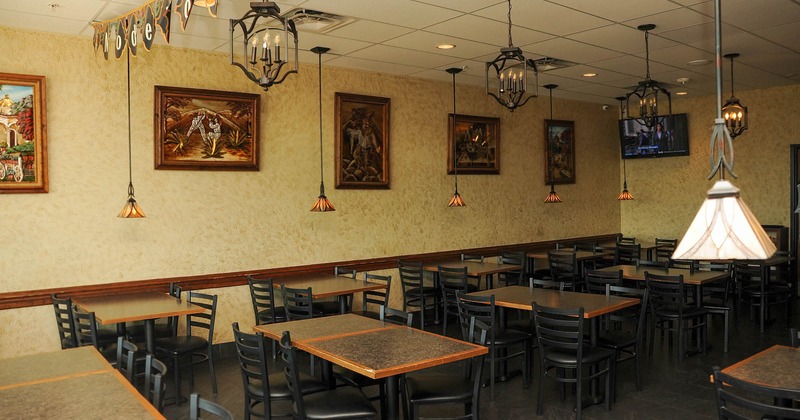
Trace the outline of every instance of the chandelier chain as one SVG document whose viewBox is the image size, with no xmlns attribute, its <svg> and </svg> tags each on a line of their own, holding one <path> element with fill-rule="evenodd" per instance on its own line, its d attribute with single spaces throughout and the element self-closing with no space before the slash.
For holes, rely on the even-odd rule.
<svg viewBox="0 0 800 420">
<path fill-rule="evenodd" d="M 730 78 L 731 82 L 731 98 L 735 98 L 734 89 L 734 74 L 733 70 L 734 62 L 733 64 L 734 58 L 732 55 L 730 58 L 731 74 Z"/>
<path fill-rule="evenodd" d="M 644 80 L 650 80 L 651 76 L 650 75 L 649 54 L 649 31 L 646 30 L 645 33 L 646 55 L 646 79 Z"/>
<path fill-rule="evenodd" d="M 509 22 L 508 29 L 508 36 L 509 48 L 513 47 L 512 36 L 512 28 L 511 11 L 512 7 L 511 2 L 511 0 L 508 0 L 508 24 Z"/>
</svg>

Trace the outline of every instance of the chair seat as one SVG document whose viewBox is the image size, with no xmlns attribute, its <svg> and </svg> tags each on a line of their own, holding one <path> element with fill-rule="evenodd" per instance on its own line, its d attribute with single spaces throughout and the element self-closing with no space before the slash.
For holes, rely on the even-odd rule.
<svg viewBox="0 0 800 420">
<path fill-rule="evenodd" d="M 584 346 L 582 364 L 594 364 L 606 359 L 615 357 L 615 350 L 594 346 Z M 558 364 L 573 365 L 577 364 L 577 353 L 574 351 L 564 351 L 556 349 L 551 349 L 546 354 L 546 359 Z"/>
<path fill-rule="evenodd" d="M 360 390 L 353 388 L 338 388 L 340 389 L 309 394 L 304 397 L 304 401 L 307 419 L 333 420 L 340 419 L 367 418 L 376 416 L 377 412 L 370 402 L 363 394 Z"/>
<path fill-rule="evenodd" d="M 413 403 L 420 401 L 433 404 L 472 399 L 473 389 L 473 383 L 460 376 L 429 375 L 421 376 L 410 376 L 406 378 L 406 386 L 409 401 Z"/>
<path fill-rule="evenodd" d="M 408 298 L 418 298 L 423 295 L 427 297 L 430 296 L 436 296 L 437 292 L 437 288 L 430 286 L 423 286 L 421 293 L 419 289 L 411 289 L 406 291 L 405 293 Z"/>
<path fill-rule="evenodd" d="M 494 343 L 497 346 L 505 346 L 533 339 L 531 333 L 512 329 L 503 329 L 495 332 Z"/>
<path fill-rule="evenodd" d="M 661 318 L 665 318 L 676 319 L 679 317 L 678 306 L 664 306 L 656 309 L 655 310 L 656 317 Z M 707 314 L 708 310 L 702 307 L 690 306 L 683 306 L 683 318 L 693 318 L 703 316 Z"/>
<path fill-rule="evenodd" d="M 636 337 L 635 333 L 626 331 L 604 331 L 602 335 L 597 338 L 597 346 L 599 347 L 617 350 L 630 348 L 636 344 Z"/>
<path fill-rule="evenodd" d="M 769 296 L 774 296 L 788 294 L 790 293 L 789 288 L 785 286 L 777 286 L 772 284 L 764 290 L 763 294 Z M 762 294 L 760 286 L 755 285 L 753 286 L 747 286 L 741 289 L 741 294 L 745 296 L 756 297 L 760 297 Z"/>
<path fill-rule="evenodd" d="M 288 387 L 286 380 L 285 374 L 281 373 L 269 374 L 269 381 L 270 393 L 269 398 L 282 400 L 291 399 L 291 392 Z M 304 394 L 324 391 L 328 389 L 326 384 L 312 376 L 300 373 L 300 379 L 301 389 Z M 247 385 L 247 392 L 257 398 L 263 399 L 263 387 L 258 383 L 252 383 Z"/>
<path fill-rule="evenodd" d="M 155 341 L 157 351 L 162 352 L 176 354 L 183 354 L 195 351 L 204 350 L 208 348 L 208 342 L 205 338 L 194 336 L 179 336 L 177 337 L 159 339 Z"/>
<path fill-rule="evenodd" d="M 279 307 L 275 307 L 272 309 L 266 309 L 262 310 L 257 313 L 257 319 L 260 324 L 264 324 L 271 323 L 274 317 L 274 322 L 282 322 L 286 321 L 285 308 L 281 306 Z"/>
</svg>

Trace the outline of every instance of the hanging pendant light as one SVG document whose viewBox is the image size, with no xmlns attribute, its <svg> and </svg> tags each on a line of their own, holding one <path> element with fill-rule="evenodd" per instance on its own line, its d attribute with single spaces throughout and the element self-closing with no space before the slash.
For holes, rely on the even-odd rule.
<svg viewBox="0 0 800 420">
<path fill-rule="evenodd" d="M 734 59 L 741 54 L 736 53 L 730 53 L 723 56 L 730 59 L 731 67 L 731 97 L 725 103 L 722 108 L 723 117 L 732 139 L 734 139 L 748 129 L 748 112 L 747 107 L 741 105 L 740 101 L 735 97 L 734 92 L 733 63 Z"/>
<path fill-rule="evenodd" d="M 511 111 L 524 104 L 530 99 L 538 96 L 538 72 L 534 60 L 527 60 L 522 53 L 521 49 L 513 46 L 511 31 L 512 27 L 511 16 L 511 1 L 508 0 L 508 48 L 501 48 L 500 53 L 493 61 L 486 63 L 486 93 L 491 96 L 499 103 Z M 534 93 L 526 96 L 528 85 L 528 69 L 533 71 L 536 79 L 534 85 Z M 490 77 L 496 81 L 496 89 L 490 89 Z"/>
<path fill-rule="evenodd" d="M 664 118 L 664 115 L 659 114 L 659 106 L 663 104 L 663 100 L 659 104 L 659 100 L 662 96 L 666 98 L 668 110 L 668 115 L 671 115 L 671 97 L 670 92 L 660 85 L 660 83 L 651 79 L 650 75 L 649 56 L 649 31 L 653 30 L 656 26 L 652 24 L 638 25 L 639 30 L 644 31 L 645 35 L 646 57 L 646 73 L 645 80 L 639 82 L 636 88 L 631 92 L 626 95 L 628 115 L 634 118 L 642 125 L 652 128 Z M 638 103 L 639 115 L 632 114 L 631 101 L 632 96 Z"/>
<path fill-rule="evenodd" d="M 623 201 L 634 200 L 633 196 L 632 196 L 628 190 L 627 184 L 626 161 L 623 156 L 622 160 L 623 162 L 623 170 L 624 176 L 623 191 L 618 195 L 618 200 Z M 620 111 L 620 118 L 621 120 L 625 118 L 625 106 L 623 101 L 625 101 L 627 97 L 622 96 L 614 98 L 619 101 Z"/>
<path fill-rule="evenodd" d="M 455 138 L 453 142 L 454 144 L 453 156 L 454 160 L 454 175 L 455 191 L 453 196 L 448 203 L 448 207 L 465 207 L 466 205 L 458 190 L 458 146 L 456 128 L 456 119 L 457 115 L 456 110 L 456 74 L 460 73 L 464 68 L 449 68 L 445 70 L 452 75 L 453 85 L 453 114 L 451 130 L 452 134 Z"/>
<path fill-rule="evenodd" d="M 561 198 L 559 197 L 554 188 L 554 176 L 553 172 L 554 168 L 552 144 L 552 140 L 549 132 L 548 132 L 545 140 L 548 146 L 548 153 L 549 157 L 548 162 L 548 171 L 550 175 L 550 185 L 551 189 L 549 194 L 545 197 L 544 203 L 558 203 L 562 202 Z M 552 121 L 553 117 L 552 90 L 558 87 L 558 85 L 552 84 L 542 86 L 549 90 L 550 121 Z"/>
<path fill-rule="evenodd" d="M 719 173 L 721 177 L 708 192 L 707 197 L 684 236 L 674 251 L 672 259 L 707 260 L 756 259 L 767 259 L 775 253 L 776 247 L 753 214 L 739 195 L 739 189 L 725 179 L 725 169 L 735 178 L 733 171 L 733 150 L 732 139 L 722 115 L 721 24 L 720 0 L 715 0 L 716 78 L 717 97 L 716 102 L 716 117 L 711 139 L 712 170 L 708 180 Z"/>
<path fill-rule="evenodd" d="M 311 49 L 311 52 L 318 54 L 319 104 L 319 137 L 320 159 L 320 194 L 311 209 L 312 212 L 322 212 L 335 211 L 334 207 L 325 194 L 323 174 L 323 158 L 322 121 L 322 74 L 321 59 L 322 55 L 330 50 L 329 48 L 317 46 Z"/>
<path fill-rule="evenodd" d="M 127 90 L 128 124 L 129 177 L 128 196 L 127 202 L 118 214 L 117 217 L 122 218 L 145 218 L 145 215 L 135 199 L 134 192 L 134 188 L 132 182 L 132 157 L 131 122 L 130 79 L 130 53 L 128 50 L 127 57 Z"/>
<path fill-rule="evenodd" d="M 249 11 L 240 19 L 230 19 L 230 62 L 242 70 L 249 79 L 259 85 L 266 91 L 272 86 L 283 82 L 288 75 L 298 71 L 298 43 L 297 32 L 294 21 L 280 15 L 280 8 L 273 2 L 251 2 Z M 242 45 L 241 56 L 234 55 L 234 38 L 242 38 Z"/>
</svg>

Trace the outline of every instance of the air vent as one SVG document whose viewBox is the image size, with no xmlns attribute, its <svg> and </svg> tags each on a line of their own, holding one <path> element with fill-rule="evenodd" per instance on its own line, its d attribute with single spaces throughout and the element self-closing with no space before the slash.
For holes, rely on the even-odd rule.
<svg viewBox="0 0 800 420">
<path fill-rule="evenodd" d="M 324 12 L 299 8 L 290 10 L 285 16 L 295 22 L 295 24 L 300 31 L 305 31 L 321 33 L 327 33 L 331 31 L 342 27 L 355 21 L 355 19 Z"/>
<path fill-rule="evenodd" d="M 576 63 L 550 57 L 547 57 L 534 60 L 538 71 L 543 72 L 569 67 L 576 65 Z"/>
</svg>

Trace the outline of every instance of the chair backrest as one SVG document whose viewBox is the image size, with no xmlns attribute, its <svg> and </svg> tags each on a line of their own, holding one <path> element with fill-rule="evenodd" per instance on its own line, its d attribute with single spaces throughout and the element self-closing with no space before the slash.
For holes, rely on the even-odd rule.
<svg viewBox="0 0 800 420">
<path fill-rule="evenodd" d="M 73 320 L 75 328 L 75 334 L 77 346 L 81 347 L 86 346 L 91 346 L 98 347 L 96 318 L 94 312 L 84 312 L 79 310 L 77 306 L 73 306 Z"/>
<path fill-rule="evenodd" d="M 704 286 L 703 291 L 704 295 L 710 295 L 723 301 L 726 301 L 730 291 L 733 275 L 732 264 L 728 263 L 704 262 L 697 262 L 693 265 L 695 266 L 695 271 L 707 271 L 726 272 L 730 274 L 722 281 L 716 281 Z"/>
<path fill-rule="evenodd" d="M 466 254 L 462 253 L 460 257 L 462 261 L 475 261 L 483 263 L 484 261 L 484 256 L 480 255 L 470 254 Z"/>
<path fill-rule="evenodd" d="M 692 273 L 697 270 L 697 265 L 696 261 L 692 260 L 670 259 L 669 258 L 668 265 L 671 268 L 689 269 Z"/>
<path fill-rule="evenodd" d="M 635 334 L 637 342 L 637 352 L 641 350 L 646 326 L 647 310 L 649 303 L 649 293 L 647 289 L 627 287 L 618 285 L 614 285 L 608 284 L 606 292 L 607 296 L 638 297 L 640 300 L 640 305 L 638 315 L 636 319 L 636 329 Z M 627 319 L 624 314 L 611 313 L 610 320 L 618 320 L 622 321 Z"/>
<path fill-rule="evenodd" d="M 574 289 L 574 283 L 576 282 L 578 274 L 578 266 L 575 253 L 571 251 L 570 252 L 550 251 L 548 254 L 548 263 L 552 280 L 563 282 L 565 287 L 569 286 L 569 288 Z"/>
<path fill-rule="evenodd" d="M 380 283 L 386 283 L 386 289 L 364 291 L 362 299 L 362 309 L 365 313 L 367 310 L 368 304 L 378 305 L 380 307 L 388 306 L 389 302 L 391 283 L 392 278 L 391 275 L 385 276 L 368 273 L 364 273 L 364 280 L 369 282 Z"/>
<path fill-rule="evenodd" d="M 276 307 L 275 302 L 275 294 L 273 280 L 270 278 L 257 278 L 248 274 L 248 283 L 256 324 L 270 324 L 276 322 L 274 311 Z"/>
<path fill-rule="evenodd" d="M 182 287 L 178 284 L 174 282 L 170 282 L 169 295 L 179 300 L 181 299 Z M 177 333 L 179 321 L 179 316 L 168 317 L 168 326 L 170 330 L 173 337 L 177 336 Z"/>
<path fill-rule="evenodd" d="M 392 308 L 385 305 L 381 305 L 379 311 L 380 320 L 383 321 L 393 323 L 403 324 L 411 327 L 413 322 L 413 314 L 409 312 L 404 311 Z"/>
<path fill-rule="evenodd" d="M 645 271 L 646 288 L 649 294 L 649 305 L 656 311 L 662 307 L 667 306 L 674 307 L 681 317 L 686 302 L 686 290 L 684 283 L 683 275 L 655 275 Z"/>
<path fill-rule="evenodd" d="M 547 289 L 563 291 L 564 289 L 564 282 L 546 279 L 533 278 L 531 281 L 531 286 L 533 287 Z"/>
<path fill-rule="evenodd" d="M 313 318 L 313 296 L 311 287 L 305 288 L 290 288 L 282 283 L 281 288 L 283 303 L 287 321 Z"/>
<path fill-rule="evenodd" d="M 584 251 L 596 253 L 601 249 L 598 242 L 576 242 L 573 246 L 573 251 Z"/>
<path fill-rule="evenodd" d="M 762 264 L 744 261 L 734 261 L 734 275 L 735 281 L 740 288 L 750 285 L 759 285 L 763 288 L 765 284 L 762 280 L 763 273 L 762 268 Z"/>
<path fill-rule="evenodd" d="M 139 351 L 138 346 L 133 343 L 126 340 L 123 336 L 119 336 L 117 340 L 116 355 L 116 367 L 120 372 L 129 382 L 134 383 L 136 375 L 135 368 L 136 370 L 136 353 Z"/>
<path fill-rule="evenodd" d="M 615 249 L 615 265 L 635 265 L 635 261 L 640 260 L 641 248 L 641 244 L 630 244 L 622 242 L 617 242 Z"/>
<path fill-rule="evenodd" d="M 498 277 L 499 281 L 503 282 L 507 285 L 523 285 L 527 283 L 525 280 L 526 270 L 525 271 L 527 257 L 524 251 L 517 252 L 503 252 L 498 259 L 499 264 L 519 265 L 523 268 L 519 270 L 514 270 L 498 273 Z"/>
<path fill-rule="evenodd" d="M 61 348 L 64 349 L 77 347 L 77 339 L 75 331 L 74 321 L 72 309 L 72 302 L 70 298 L 58 298 L 56 294 L 52 294 L 52 298 L 60 341 Z"/>
<path fill-rule="evenodd" d="M 618 236 L 616 242 L 618 244 L 636 244 L 636 238 L 634 237 L 630 237 Z"/>
<path fill-rule="evenodd" d="M 187 294 L 187 299 L 189 303 L 204 308 L 204 312 L 196 314 L 188 314 L 186 320 L 186 335 L 191 337 L 193 330 L 199 330 L 206 333 L 206 338 L 210 347 L 212 345 L 216 311 L 217 303 L 217 296 L 190 290 Z"/>
<path fill-rule="evenodd" d="M 268 368 L 267 364 L 268 358 L 268 352 L 263 333 L 250 334 L 240 331 L 237 321 L 232 324 L 236 349 L 243 386 L 246 394 L 249 388 L 254 387 L 259 390 L 265 398 L 266 402 L 263 405 L 266 411 L 265 418 L 270 418 L 270 405 L 268 399 L 270 392 L 270 385 Z"/>
<path fill-rule="evenodd" d="M 474 334 L 474 324 L 477 320 L 486 325 L 486 328 L 490 336 L 485 338 L 490 347 L 494 344 L 495 322 L 495 295 L 483 296 L 471 296 L 456 290 L 457 303 L 462 337 L 468 342 Z"/>
<path fill-rule="evenodd" d="M 306 418 L 305 408 L 301 386 L 298 360 L 295 347 L 292 344 L 289 331 L 284 331 L 280 340 L 281 353 L 281 357 L 284 364 L 284 371 L 286 378 L 286 382 L 292 396 L 292 413 L 294 418 L 298 419 L 302 419 Z"/>
<path fill-rule="evenodd" d="M 349 278 L 356 279 L 357 275 L 357 270 L 353 269 L 346 269 L 342 267 L 338 266 L 334 267 L 334 275 L 337 276 L 345 277 Z"/>
<path fill-rule="evenodd" d="M 196 393 L 192 393 L 190 396 L 190 401 L 189 420 L 197 420 L 201 419 L 200 414 L 204 412 L 211 414 L 222 420 L 232 420 L 234 415 L 223 406 L 214 402 L 202 398 Z"/>
<path fill-rule="evenodd" d="M 445 310 L 450 313 L 457 314 L 458 310 L 456 291 L 460 291 L 467 294 L 467 285 L 468 273 L 466 267 L 451 268 L 451 267 L 438 266 L 439 282 L 439 287 L 442 298 L 445 305 Z"/>
<path fill-rule="evenodd" d="M 677 245 L 678 239 L 673 239 L 655 238 L 655 256 L 657 261 L 669 261 L 673 254 Z"/>
<path fill-rule="evenodd" d="M 800 391 L 770 387 L 751 382 L 745 381 L 722 372 L 718 366 L 713 366 L 713 374 L 719 419 L 754 419 L 771 418 L 800 419 L 800 409 L 790 406 L 784 407 L 774 404 L 778 400 L 786 400 L 791 401 L 800 398 Z"/>
<path fill-rule="evenodd" d="M 659 261 L 645 260 L 637 259 L 634 264 L 638 267 L 649 267 L 663 269 L 669 269 L 669 260 L 663 261 Z"/>
<path fill-rule="evenodd" d="M 616 271 L 590 271 L 586 272 L 585 277 L 586 286 L 589 293 L 599 294 L 603 294 L 607 292 L 607 285 L 621 286 L 623 281 L 623 270 L 618 270 Z"/>
<path fill-rule="evenodd" d="M 584 307 L 566 309 L 541 306 L 535 300 L 532 304 L 535 329 L 540 350 L 543 360 L 555 359 L 554 355 L 566 353 L 576 354 L 578 361 L 582 360 L 584 324 L 583 325 Z"/>
<path fill-rule="evenodd" d="M 150 354 L 147 354 L 145 360 L 145 374 L 144 396 L 159 412 L 163 412 L 164 404 L 164 399 L 166 391 L 166 379 L 167 368 L 165 364 Z"/>
<path fill-rule="evenodd" d="M 398 261 L 399 276 L 400 276 L 404 302 L 406 302 L 407 297 L 405 293 L 416 289 L 421 295 L 424 284 L 424 277 L 423 264 L 419 262 Z"/>
</svg>

